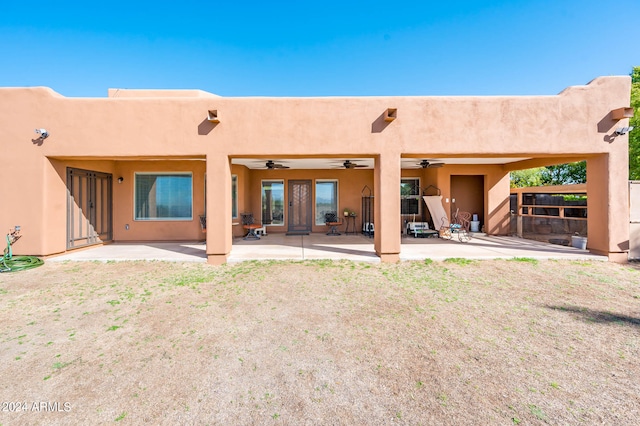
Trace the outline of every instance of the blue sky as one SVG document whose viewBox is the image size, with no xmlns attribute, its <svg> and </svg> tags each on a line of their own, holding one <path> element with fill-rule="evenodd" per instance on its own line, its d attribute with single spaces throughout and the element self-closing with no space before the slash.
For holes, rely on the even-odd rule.
<svg viewBox="0 0 640 426">
<path fill-rule="evenodd" d="M 629 75 L 632 67 L 640 65 L 640 0 L 552 0 L 528 1 L 368 1 L 364 2 L 262 1 L 224 2 L 214 1 L 38 1 L 5 1 L 0 12 L 0 86 L 47 86 L 66 96 L 105 97 L 109 88 L 197 88 L 224 96 L 522 95 L 554 95 L 570 85 L 581 85 L 601 75 Z"/>
</svg>

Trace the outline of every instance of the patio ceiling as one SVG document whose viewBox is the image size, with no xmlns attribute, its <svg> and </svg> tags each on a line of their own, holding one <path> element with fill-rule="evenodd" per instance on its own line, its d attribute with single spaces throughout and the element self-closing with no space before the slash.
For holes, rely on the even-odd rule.
<svg viewBox="0 0 640 426">
<path fill-rule="evenodd" d="M 373 169 L 374 165 L 374 158 L 370 157 L 345 158 L 291 158 L 265 157 L 263 158 L 233 158 L 231 162 L 237 165 L 243 165 L 250 169 L 267 169 L 266 163 L 270 160 L 274 163 L 283 165 L 291 169 L 345 169 L 343 163 L 347 160 L 356 165 L 361 169 Z M 426 155 L 422 157 L 406 158 L 401 158 L 401 165 L 402 169 L 416 169 L 420 168 L 419 162 L 423 159 L 427 159 L 432 163 L 457 164 L 459 165 L 464 164 L 474 165 L 481 164 L 504 164 L 522 161 L 531 159 L 528 157 L 434 157 Z"/>
</svg>

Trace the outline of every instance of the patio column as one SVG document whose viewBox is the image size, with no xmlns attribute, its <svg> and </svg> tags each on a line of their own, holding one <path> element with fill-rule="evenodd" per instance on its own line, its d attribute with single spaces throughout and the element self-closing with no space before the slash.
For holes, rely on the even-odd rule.
<svg viewBox="0 0 640 426">
<path fill-rule="evenodd" d="M 401 247 L 400 216 L 401 209 L 400 203 L 401 162 L 399 153 L 384 153 L 375 159 L 374 182 L 374 247 L 377 255 L 381 258 L 381 262 L 398 262 Z"/>
<path fill-rule="evenodd" d="M 628 155 L 625 149 L 612 150 L 608 155 L 601 155 L 587 160 L 587 193 L 588 217 L 587 221 L 588 231 L 587 247 L 591 252 L 608 256 L 609 260 L 623 263 L 628 261 L 629 237 L 629 216 L 628 181 Z M 625 141 L 616 141 L 613 143 L 628 143 Z"/>
<path fill-rule="evenodd" d="M 227 156 L 218 154 L 219 155 L 208 155 L 206 159 L 206 205 L 207 225 L 206 246 L 207 260 L 209 264 L 219 265 L 226 262 L 232 246 L 232 213 L 231 174 L 230 161 Z"/>
<path fill-rule="evenodd" d="M 485 177 L 486 204 L 485 221 L 485 228 L 487 234 L 494 235 L 508 235 L 510 228 L 510 222 L 511 218 L 510 211 L 510 186 L 509 173 L 503 170 L 493 171 Z"/>
</svg>

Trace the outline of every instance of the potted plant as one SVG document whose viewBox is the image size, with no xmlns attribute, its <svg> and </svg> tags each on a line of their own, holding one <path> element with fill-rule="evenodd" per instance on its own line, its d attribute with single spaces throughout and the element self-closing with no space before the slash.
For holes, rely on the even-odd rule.
<svg viewBox="0 0 640 426">
<path fill-rule="evenodd" d="M 344 208 L 344 216 L 347 217 L 351 214 L 351 212 L 349 208 Z"/>
</svg>

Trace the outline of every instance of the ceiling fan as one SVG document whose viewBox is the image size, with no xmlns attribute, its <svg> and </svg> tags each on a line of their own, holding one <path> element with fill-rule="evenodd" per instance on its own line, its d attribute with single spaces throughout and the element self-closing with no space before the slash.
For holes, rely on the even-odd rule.
<svg viewBox="0 0 640 426">
<path fill-rule="evenodd" d="M 347 169 L 360 168 L 368 167 L 365 165 L 361 165 L 354 163 L 349 160 L 345 160 L 342 164 L 343 167 Z"/>
<path fill-rule="evenodd" d="M 423 159 L 418 165 L 423 168 L 436 168 L 444 166 L 444 163 L 442 163 L 432 162 L 435 160 L 430 161 L 426 159 Z"/>
<path fill-rule="evenodd" d="M 291 167 L 287 166 L 286 166 L 282 164 L 276 163 L 272 160 L 268 160 L 265 164 L 266 168 L 269 169 L 287 169 Z"/>
</svg>

